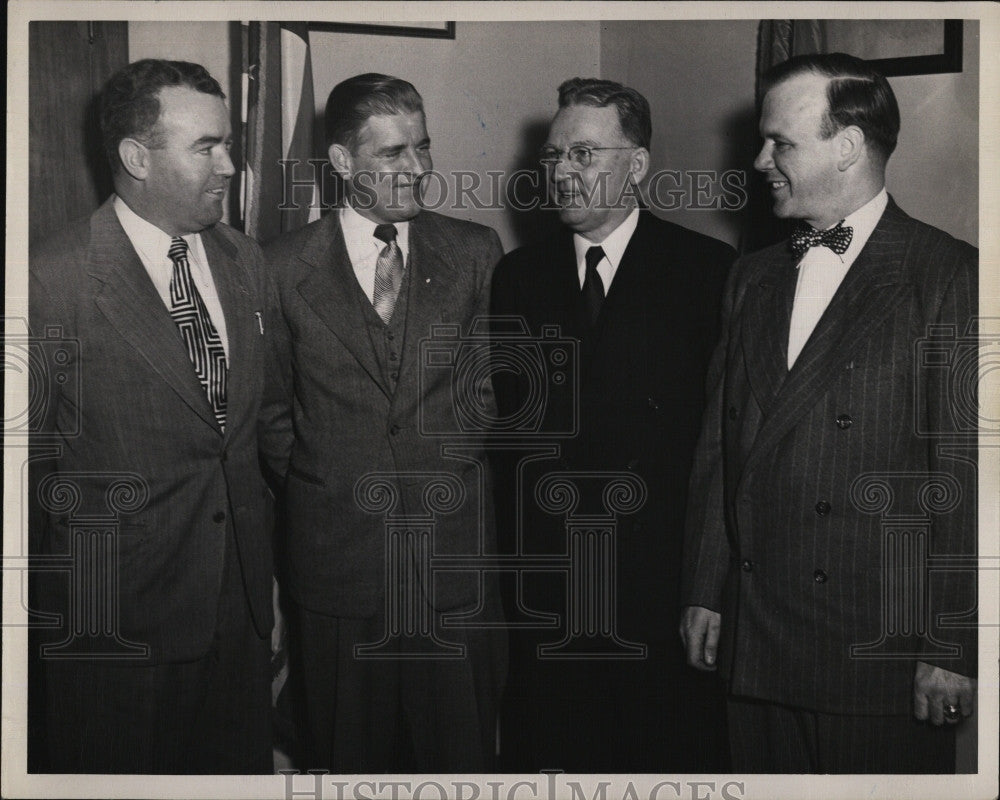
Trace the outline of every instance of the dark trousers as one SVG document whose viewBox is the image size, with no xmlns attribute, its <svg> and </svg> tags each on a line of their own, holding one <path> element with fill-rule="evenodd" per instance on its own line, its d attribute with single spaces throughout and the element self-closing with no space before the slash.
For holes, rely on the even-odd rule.
<svg viewBox="0 0 1000 800">
<path fill-rule="evenodd" d="M 927 722 L 920 722 L 911 715 L 875 715 L 869 716 L 832 714 L 799 709 L 747 698 L 730 698 L 728 708 L 734 770 L 739 773 L 840 774 L 955 774 L 955 728 L 944 726 L 937 728 Z"/>
<path fill-rule="evenodd" d="M 465 655 L 444 657 L 419 636 L 399 644 L 406 653 L 365 659 L 354 648 L 381 641 L 387 632 L 384 613 L 368 619 L 339 618 L 298 608 L 297 635 L 304 688 L 309 740 L 306 769 L 325 769 L 335 773 L 451 772 L 483 773 L 494 769 L 497 708 L 507 666 L 506 633 L 501 629 L 486 629 L 442 627 L 442 615 L 429 610 L 437 635 L 444 641 L 465 646 Z M 498 601 L 490 600 L 482 619 L 502 620 Z"/>
<path fill-rule="evenodd" d="M 512 666 L 501 719 L 501 771 L 527 773 L 556 769 L 575 773 L 720 773 L 729 771 L 724 698 L 721 682 L 715 674 L 697 672 L 683 663 L 679 645 L 672 642 L 649 642 L 646 658 L 640 660 L 539 658 L 536 645 L 551 641 L 552 637 L 520 633 L 512 650 Z"/>
<path fill-rule="evenodd" d="M 45 771 L 58 773 L 205 774 L 265 774 L 274 772 L 271 747 L 270 640 L 260 638 L 254 629 L 235 552 L 235 541 L 229 536 L 215 638 L 208 653 L 195 661 L 145 666 L 119 662 L 41 659 L 46 708 L 44 713 L 47 756 L 41 765 Z"/>
</svg>

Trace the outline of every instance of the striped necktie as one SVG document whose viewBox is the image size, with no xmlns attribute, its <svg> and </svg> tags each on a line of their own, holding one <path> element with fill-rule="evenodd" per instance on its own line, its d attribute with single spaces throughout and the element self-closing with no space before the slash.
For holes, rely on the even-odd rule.
<svg viewBox="0 0 1000 800">
<path fill-rule="evenodd" d="M 374 236 L 386 244 L 377 257 L 373 298 L 373 307 L 384 323 L 388 325 L 392 317 L 395 305 L 401 286 L 404 267 L 402 253 L 396 240 L 397 230 L 393 224 L 381 224 L 376 226 Z"/>
<path fill-rule="evenodd" d="M 168 255 L 173 263 L 173 270 L 170 286 L 170 313 L 181 334 L 197 376 L 206 394 L 220 428 L 224 431 L 226 412 L 227 362 L 224 348 L 217 330 L 210 317 L 204 302 L 192 279 L 188 255 L 188 244 L 180 237 L 173 237 Z"/>
</svg>

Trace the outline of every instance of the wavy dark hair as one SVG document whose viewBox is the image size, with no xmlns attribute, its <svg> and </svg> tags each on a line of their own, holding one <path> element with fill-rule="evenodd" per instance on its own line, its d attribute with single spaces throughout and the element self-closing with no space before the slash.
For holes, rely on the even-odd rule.
<svg viewBox="0 0 1000 800">
<path fill-rule="evenodd" d="M 113 171 L 117 172 L 121 165 L 118 148 L 124 138 L 133 138 L 153 148 L 161 145 L 155 128 L 161 112 L 158 94 L 164 88 L 181 86 L 226 99 L 220 85 L 203 66 L 190 62 L 155 59 L 145 59 L 129 64 L 111 77 L 103 88 L 100 101 L 100 123 L 103 146 Z"/>
<path fill-rule="evenodd" d="M 621 129 L 626 138 L 637 147 L 650 148 L 652 129 L 650 107 L 645 97 L 637 91 L 616 82 L 600 79 L 575 77 L 562 83 L 559 88 L 559 108 L 575 105 L 582 105 L 596 107 L 606 107 L 612 105 L 616 108 Z"/>
</svg>

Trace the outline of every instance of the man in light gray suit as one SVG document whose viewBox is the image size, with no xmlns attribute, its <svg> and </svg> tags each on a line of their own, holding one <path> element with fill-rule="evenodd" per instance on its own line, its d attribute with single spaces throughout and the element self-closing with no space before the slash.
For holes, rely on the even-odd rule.
<svg viewBox="0 0 1000 800">
<path fill-rule="evenodd" d="M 31 520 L 33 555 L 38 557 L 34 588 L 41 611 L 60 615 L 64 628 L 51 632 L 41 660 L 46 745 L 28 754 L 42 771 L 73 773 L 271 773 L 270 658 L 273 502 L 259 469 L 258 432 L 270 306 L 262 253 L 256 243 L 220 222 L 225 194 L 231 175 L 229 114 L 220 85 L 199 64 L 149 59 L 130 64 L 110 79 L 101 97 L 101 128 L 117 192 L 99 210 L 31 248 L 29 305 L 32 331 L 40 340 L 54 334 L 75 345 L 56 369 L 40 370 L 32 390 L 42 411 L 31 443 L 54 445 L 55 456 L 33 463 L 32 495 L 45 511 Z M 51 569 L 73 558 L 72 571 Z M 114 520 L 112 541 L 103 534 Z"/>
<path fill-rule="evenodd" d="M 306 766 L 339 772 L 489 772 L 494 746 L 495 715 L 506 664 L 506 638 L 498 629 L 442 627 L 442 615 L 476 614 L 476 621 L 497 624 L 501 619 L 495 588 L 473 571 L 430 574 L 428 557 L 489 553 L 495 536 L 481 432 L 461 436 L 455 422 L 460 403 L 474 403 L 487 417 L 495 407 L 489 382 L 453 392 L 454 369 L 429 369 L 421 360 L 421 342 L 433 336 L 433 326 L 450 325 L 458 338 L 468 335 L 472 319 L 488 312 L 491 272 L 503 251 L 493 230 L 420 209 L 420 180 L 432 167 L 422 99 L 410 83 L 387 75 L 363 74 L 338 84 L 329 95 L 325 119 L 330 161 L 348 189 L 345 204 L 327 216 L 268 245 L 266 255 L 277 282 L 284 322 L 277 334 L 288 436 L 283 449 L 267 454 L 278 473 L 287 474 L 287 588 L 296 605 L 295 622 L 304 680 L 309 743 Z M 389 543 L 387 524 L 433 527 L 429 541 L 402 532 Z M 462 454 L 445 458 L 441 439 L 428 432 L 454 430 Z M 433 636 L 464 648 L 459 658 L 434 657 Z M 445 510 L 431 484 L 453 492 Z"/>
<path fill-rule="evenodd" d="M 862 773 L 955 772 L 955 726 L 974 709 L 976 662 L 975 573 L 968 560 L 976 554 L 976 364 L 977 250 L 902 212 L 885 190 L 885 169 L 900 127 L 899 111 L 889 82 L 857 57 L 831 54 L 794 57 L 767 75 L 760 129 L 764 144 L 754 164 L 770 185 L 776 216 L 803 221 L 790 240 L 738 260 L 725 293 L 723 335 L 710 371 L 710 402 L 693 472 L 686 541 L 682 635 L 694 667 L 720 670 L 728 683 L 733 766 L 737 772 Z M 949 560 L 949 568 L 928 571 L 928 557 Z"/>
</svg>

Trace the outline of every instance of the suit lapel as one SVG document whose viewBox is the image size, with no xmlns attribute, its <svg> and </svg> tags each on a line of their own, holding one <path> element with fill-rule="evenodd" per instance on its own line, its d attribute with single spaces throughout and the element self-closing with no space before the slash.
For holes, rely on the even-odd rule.
<svg viewBox="0 0 1000 800">
<path fill-rule="evenodd" d="M 168 384 L 193 411 L 214 427 L 218 426 L 204 390 L 199 382 L 175 324 L 115 214 L 113 200 L 109 200 L 95 214 L 91 221 L 91 241 L 88 253 L 88 273 L 102 283 L 94 302 L 110 323 L 144 358 L 152 370 Z"/>
<path fill-rule="evenodd" d="M 902 269 L 906 251 L 906 217 L 891 200 L 885 213 L 847 274 L 786 378 L 757 435 L 746 466 L 750 469 L 754 460 L 769 452 L 818 400 L 839 376 L 845 361 L 894 310 L 909 292 L 909 287 L 902 279 Z"/>
<path fill-rule="evenodd" d="M 767 414 L 787 376 L 787 343 L 791 312 L 797 279 L 794 256 L 789 251 L 748 287 L 741 336 L 742 347 L 750 386 L 761 409 Z"/>
<path fill-rule="evenodd" d="M 338 338 L 387 397 L 392 395 L 382 375 L 368 331 L 368 325 L 358 301 L 359 287 L 346 248 L 338 211 L 329 214 L 315 230 L 300 252 L 298 257 L 311 268 L 298 287 L 300 295 L 322 321 Z"/>
<path fill-rule="evenodd" d="M 227 403 L 227 419 L 246 419 L 252 399 L 252 376 L 250 372 L 256 360 L 255 355 L 259 343 L 260 331 L 254 312 L 263 310 L 251 308 L 253 295 L 250 276 L 245 265 L 237 261 L 235 248 L 214 229 L 202 232 L 202 239 L 216 289 L 225 318 L 228 344 Z M 227 424 L 227 436 L 234 426 Z"/>
<path fill-rule="evenodd" d="M 399 382 L 403 381 L 418 364 L 420 359 L 419 348 L 421 342 L 432 334 L 432 326 L 442 322 L 442 311 L 448 307 L 448 299 L 459 279 L 459 269 L 452 244 L 426 214 L 421 214 L 410 221 L 407 267 L 410 283 L 407 304 L 405 332 L 401 356 Z"/>
</svg>

